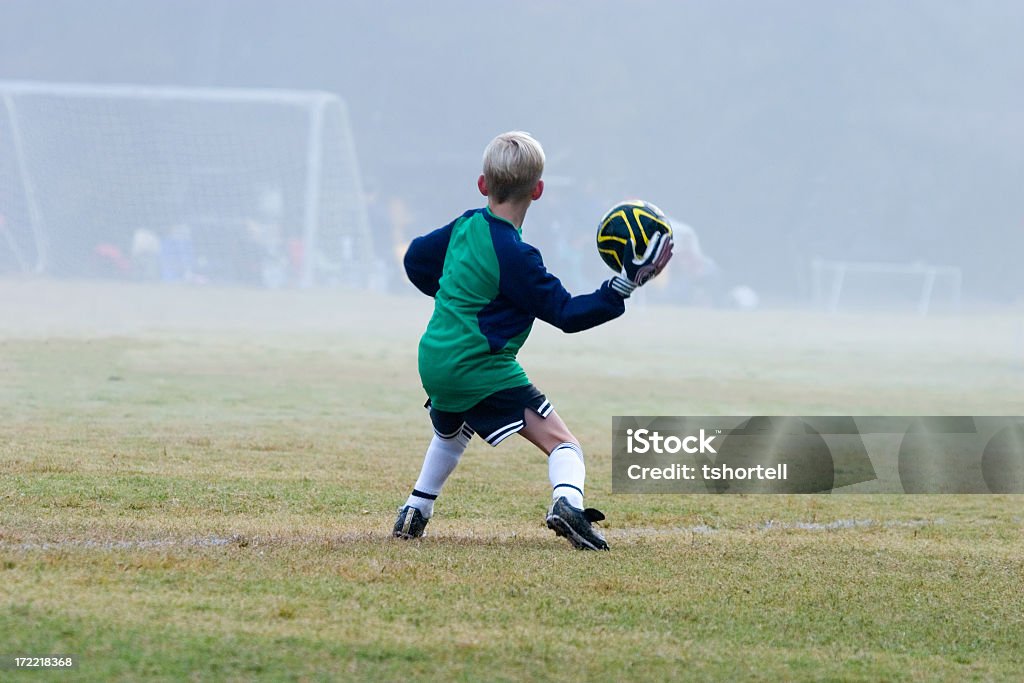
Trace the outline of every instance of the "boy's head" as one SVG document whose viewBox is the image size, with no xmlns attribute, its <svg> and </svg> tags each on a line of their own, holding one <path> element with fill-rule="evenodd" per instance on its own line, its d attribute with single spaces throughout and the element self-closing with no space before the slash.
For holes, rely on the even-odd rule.
<svg viewBox="0 0 1024 683">
<path fill-rule="evenodd" d="M 545 160 L 545 156 L 540 143 L 527 133 L 520 131 L 511 131 L 499 135 L 490 142 L 485 150 L 483 158 L 483 173 L 478 184 L 482 193 L 490 197 L 492 201 L 500 204 L 505 202 L 539 198 L 543 188 L 541 181 Z"/>
</svg>

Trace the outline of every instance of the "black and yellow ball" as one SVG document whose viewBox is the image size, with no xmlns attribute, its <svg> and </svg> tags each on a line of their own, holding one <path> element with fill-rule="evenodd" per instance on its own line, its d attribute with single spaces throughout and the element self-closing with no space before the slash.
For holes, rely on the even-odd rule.
<svg viewBox="0 0 1024 683">
<path fill-rule="evenodd" d="M 632 259 L 634 252 L 637 257 L 643 256 L 651 239 L 658 233 L 672 235 L 671 225 L 665 215 L 657 206 L 643 200 L 627 200 L 616 205 L 609 210 L 600 221 L 596 236 L 598 252 L 603 261 L 616 273 L 621 272 L 625 257 Z"/>
</svg>

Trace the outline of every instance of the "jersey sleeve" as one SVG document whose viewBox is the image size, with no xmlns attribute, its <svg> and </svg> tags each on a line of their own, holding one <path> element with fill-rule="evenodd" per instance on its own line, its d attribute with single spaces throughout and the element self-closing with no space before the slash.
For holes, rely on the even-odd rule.
<svg viewBox="0 0 1024 683">
<path fill-rule="evenodd" d="M 530 314 L 568 333 L 577 332 L 591 328 L 622 315 L 625 309 L 624 299 L 612 289 L 607 282 L 594 292 L 585 295 L 573 296 L 565 289 L 558 278 L 549 272 L 544 265 L 540 252 L 534 247 L 511 237 L 511 233 L 503 231 L 493 235 L 500 270 L 499 287 L 501 294 Z"/>
<path fill-rule="evenodd" d="M 405 254 L 403 262 L 407 277 L 418 290 L 431 297 L 435 296 L 439 288 L 439 281 L 443 271 L 443 267 L 454 223 L 448 225 L 416 238 L 411 242 Z"/>
</svg>

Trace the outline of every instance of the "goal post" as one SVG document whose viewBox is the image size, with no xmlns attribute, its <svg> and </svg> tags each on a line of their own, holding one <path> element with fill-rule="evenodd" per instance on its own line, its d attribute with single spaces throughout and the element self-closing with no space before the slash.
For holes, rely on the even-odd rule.
<svg viewBox="0 0 1024 683">
<path fill-rule="evenodd" d="M 364 285 L 371 265 L 356 256 L 372 253 L 366 202 L 347 107 L 341 98 L 328 92 L 263 89 L 156 87 L 0 81 L 0 272 L 21 271 L 63 277 L 104 276 L 171 281 L 188 279 L 269 286 L 331 284 Z"/>
<path fill-rule="evenodd" d="M 936 300 L 941 299 L 945 310 L 954 311 L 959 310 L 962 292 L 962 269 L 954 266 L 929 264 L 921 262 L 896 263 L 831 260 L 815 258 L 811 261 L 813 304 L 833 314 L 843 307 L 856 308 L 913 309 L 918 315 L 926 316 L 934 309 Z"/>
</svg>

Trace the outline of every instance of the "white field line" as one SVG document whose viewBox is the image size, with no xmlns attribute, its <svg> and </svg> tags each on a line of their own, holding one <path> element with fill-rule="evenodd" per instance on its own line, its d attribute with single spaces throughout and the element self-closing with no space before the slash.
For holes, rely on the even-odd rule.
<svg viewBox="0 0 1024 683">
<path fill-rule="evenodd" d="M 48 550 L 77 548 L 84 549 L 116 550 L 123 549 L 144 549 L 157 548 L 226 546 L 233 543 L 240 544 L 242 540 L 238 537 L 207 537 L 201 538 L 166 539 L 108 540 L 103 541 L 88 539 L 72 539 L 61 541 L 43 542 L 9 543 L 0 541 L 0 549 L 29 550 Z"/>
<path fill-rule="evenodd" d="M 240 547 L 278 545 L 302 545 L 307 544 L 332 546 L 351 542 L 381 540 L 390 536 L 365 531 L 337 535 L 286 537 L 247 537 L 242 535 L 181 538 L 113 540 L 71 539 L 59 541 L 12 543 L 0 540 L 0 550 L 40 551 L 70 549 L 103 550 L 122 550 L 221 547 L 235 545 Z M 754 531 L 764 533 L 780 531 L 805 531 L 816 532 L 839 531 L 873 528 L 919 528 L 947 524 L 943 518 L 934 519 L 900 520 L 844 519 L 827 522 L 785 522 L 769 520 L 752 527 L 734 527 L 718 528 L 705 525 L 660 528 L 640 527 L 604 529 L 607 537 L 668 536 L 682 533 L 708 535 L 732 531 Z M 482 535 L 478 534 L 456 535 L 441 533 L 434 538 L 449 540 L 466 540 L 470 538 L 489 540 L 517 538 L 517 534 Z"/>
<path fill-rule="evenodd" d="M 756 531 L 761 533 L 780 531 L 804 531 L 819 532 L 874 528 L 917 528 L 947 524 L 943 518 L 931 520 L 884 520 L 862 519 L 842 519 L 829 522 L 806 522 L 802 521 L 788 522 L 769 520 L 752 527 L 734 527 L 718 528 L 705 525 L 687 527 L 649 528 L 644 527 L 609 529 L 606 535 L 610 537 L 619 536 L 659 536 L 683 533 L 708 535 L 726 532 Z"/>
</svg>

